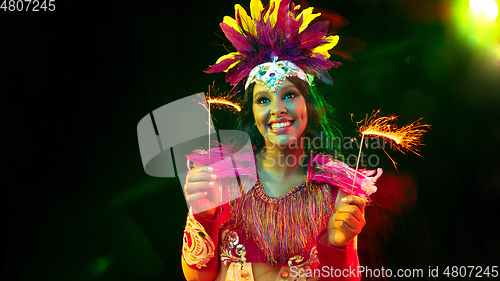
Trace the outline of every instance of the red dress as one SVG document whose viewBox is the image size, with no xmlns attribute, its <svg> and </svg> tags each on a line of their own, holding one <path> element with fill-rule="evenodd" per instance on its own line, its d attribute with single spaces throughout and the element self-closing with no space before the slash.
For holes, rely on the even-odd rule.
<svg viewBox="0 0 500 281">
<path fill-rule="evenodd" d="M 230 267 L 228 273 L 234 275 L 225 280 L 253 280 L 243 268 L 252 263 L 262 263 L 283 267 L 277 280 L 306 280 L 305 277 L 320 277 L 320 280 L 361 280 L 357 271 L 359 264 L 354 238 L 346 247 L 339 248 L 328 245 L 326 240 L 319 240 L 326 234 L 328 221 L 335 211 L 335 204 L 339 186 L 345 191 L 341 184 L 332 184 L 335 170 L 328 167 L 344 170 L 342 175 L 338 174 L 338 179 L 349 174 L 347 165 L 338 163 L 327 155 L 321 155 L 321 157 L 309 157 L 307 179 L 282 196 L 278 197 L 271 197 L 267 195 L 259 181 L 244 193 L 235 181 L 223 190 L 223 202 L 228 202 L 219 207 L 213 219 L 209 220 L 194 214 L 194 218 L 202 225 L 218 251 L 218 258 L 212 258 L 201 270 L 213 270 L 219 267 L 219 261 Z M 367 183 L 373 184 L 380 175 L 370 177 L 373 173 L 360 171 L 360 186 Z"/>
</svg>

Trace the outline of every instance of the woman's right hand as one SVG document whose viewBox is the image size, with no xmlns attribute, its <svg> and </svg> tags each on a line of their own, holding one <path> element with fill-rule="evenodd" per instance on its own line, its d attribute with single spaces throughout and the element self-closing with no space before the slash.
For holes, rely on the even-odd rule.
<svg viewBox="0 0 500 281">
<path fill-rule="evenodd" d="M 184 186 L 184 190 L 187 201 L 195 213 L 202 217 L 209 219 L 213 218 L 220 202 L 220 194 L 217 183 L 215 182 L 216 176 L 213 172 L 213 168 L 206 166 L 199 166 L 192 169 L 186 176 L 186 182 Z"/>
</svg>

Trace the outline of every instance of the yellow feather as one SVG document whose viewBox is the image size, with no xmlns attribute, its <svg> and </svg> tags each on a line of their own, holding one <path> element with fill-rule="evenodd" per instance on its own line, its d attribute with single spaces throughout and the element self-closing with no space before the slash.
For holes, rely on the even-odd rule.
<svg viewBox="0 0 500 281">
<path fill-rule="evenodd" d="M 235 30 L 241 33 L 238 25 L 236 20 L 228 16 L 224 16 L 223 20 L 223 24 L 224 23 L 228 25 Z"/>
<path fill-rule="evenodd" d="M 299 20 L 300 17 L 303 16 L 303 22 L 300 28 L 299 29 L 299 33 L 300 33 L 307 28 L 311 21 L 315 19 L 317 17 L 321 15 L 321 13 L 312 14 L 314 8 L 313 7 L 309 7 L 301 12 L 296 18 L 296 20 Z"/>
<path fill-rule="evenodd" d="M 224 72 L 228 72 L 228 70 L 229 70 L 234 67 L 234 66 L 240 62 L 240 60 L 239 60 L 237 61 L 236 61 L 227 68 Z"/>
<path fill-rule="evenodd" d="M 274 4 L 273 13 L 277 13 L 277 10 L 279 6 L 276 6 L 276 2 L 281 2 L 281 0 L 270 0 L 269 4 L 269 8 L 266 12 L 264 16 L 263 22 L 264 22 L 268 23 L 272 18 L 273 15 L 270 13 L 271 9 L 273 6 Z M 274 27 L 275 21 L 276 20 L 272 21 L 271 22 L 271 26 Z M 276 16 L 275 17 L 276 19 Z"/>
<path fill-rule="evenodd" d="M 216 62 L 216 64 L 217 64 L 226 59 L 233 59 L 236 55 L 240 55 L 240 53 L 238 52 L 234 52 L 227 54 L 220 57 Z M 236 61 L 227 68 L 227 69 L 223 71 L 226 72 L 237 64 L 240 61 Z"/>
<path fill-rule="evenodd" d="M 271 15 L 270 13 L 270 18 L 273 28 L 277 20 L 277 16 L 281 2 L 281 0 L 275 0 L 270 2 L 274 2 L 274 9 L 272 13 Z"/>
<path fill-rule="evenodd" d="M 235 18 L 237 17 L 238 13 L 241 20 L 242 24 L 244 30 L 249 32 L 253 35 L 256 36 L 256 27 L 255 22 L 251 19 L 253 18 L 249 17 L 246 11 L 241 5 L 237 4 L 235 6 Z"/>
<path fill-rule="evenodd" d="M 269 4 L 268 3 L 269 7 L 269 8 L 264 15 L 263 22 L 266 22 L 267 24 L 269 17 L 269 13 L 272 6 L 272 3 L 275 1 L 271 0 Z"/>
<path fill-rule="evenodd" d="M 324 36 L 323 39 L 327 39 L 329 42 L 312 49 L 312 52 L 315 53 L 321 54 L 327 57 L 328 59 L 330 56 L 331 55 L 327 52 L 337 45 L 339 40 L 339 36 L 337 35 L 327 35 L 329 36 Z"/>
<path fill-rule="evenodd" d="M 231 59 L 235 57 L 235 56 L 239 54 L 238 52 L 232 52 L 234 53 L 229 53 L 218 58 L 217 62 L 216 60 L 216 64 L 217 64 L 226 59 Z"/>
<path fill-rule="evenodd" d="M 260 20 L 261 18 L 261 13 L 263 9 L 263 5 L 261 1 L 259 0 L 251 0 L 250 3 L 250 9 L 252 18 L 255 19 Z"/>
</svg>

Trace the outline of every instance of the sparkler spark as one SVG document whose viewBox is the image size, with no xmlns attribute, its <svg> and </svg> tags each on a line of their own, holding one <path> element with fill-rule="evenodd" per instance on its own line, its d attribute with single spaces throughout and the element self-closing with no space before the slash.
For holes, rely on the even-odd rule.
<svg viewBox="0 0 500 281">
<path fill-rule="evenodd" d="M 419 146 L 422 145 L 422 137 L 427 131 L 424 129 L 428 129 L 432 126 L 426 124 L 422 124 L 419 122 L 423 117 L 411 123 L 400 128 L 395 123 L 395 122 L 399 116 L 392 115 L 379 117 L 380 109 L 373 112 L 371 116 L 364 119 L 357 123 L 358 125 L 358 131 L 362 137 L 358 156 L 356 166 L 353 182 L 352 184 L 353 188 L 356 180 L 360 157 L 363 146 L 363 141 L 365 137 L 375 137 L 375 136 L 393 140 L 397 144 L 393 146 L 401 152 L 406 155 L 405 151 L 410 151 L 421 157 L 419 153 Z M 396 163 L 383 148 L 382 148 L 393 163 L 397 171 Z M 364 125 L 359 126 L 359 124 L 364 122 Z M 351 114 L 351 119 L 352 121 L 353 114 Z"/>
<path fill-rule="evenodd" d="M 218 105 L 226 105 L 234 107 L 239 113 L 241 111 L 241 107 L 237 104 L 228 100 L 227 100 L 220 98 L 207 98 L 207 101 L 209 105 L 213 104 L 214 103 Z"/>
<path fill-rule="evenodd" d="M 419 151 L 419 146 L 423 145 L 422 140 L 423 136 L 431 126 L 426 124 L 420 124 L 421 118 L 409 124 L 399 128 L 397 124 L 394 124 L 399 116 L 392 115 L 379 117 L 380 110 L 373 112 L 367 120 L 359 122 L 358 123 L 364 122 L 364 125 L 359 126 L 358 131 L 362 136 L 371 137 L 378 136 L 387 139 L 393 140 L 395 143 L 394 147 L 401 152 L 406 155 L 405 151 L 410 151 L 420 156 Z"/>
</svg>

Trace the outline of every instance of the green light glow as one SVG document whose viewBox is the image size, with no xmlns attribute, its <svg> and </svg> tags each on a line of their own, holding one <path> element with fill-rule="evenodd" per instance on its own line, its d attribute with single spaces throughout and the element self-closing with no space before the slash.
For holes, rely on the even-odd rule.
<svg viewBox="0 0 500 281">
<path fill-rule="evenodd" d="M 491 48 L 491 46 L 499 43 L 500 41 L 499 31 L 500 31 L 498 19 L 497 21 L 498 6 L 495 0 L 459 0 L 451 2 L 451 6 L 453 23 L 457 31 L 457 35 L 462 39 L 466 40 L 473 44 L 477 45 L 478 47 Z"/>
<path fill-rule="evenodd" d="M 95 259 L 90 265 L 90 270 L 93 275 L 98 276 L 96 275 L 101 275 L 107 269 L 111 263 L 111 259 L 108 257 L 102 257 Z"/>
</svg>

